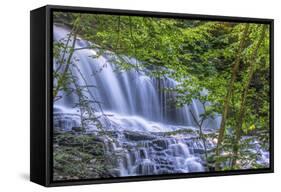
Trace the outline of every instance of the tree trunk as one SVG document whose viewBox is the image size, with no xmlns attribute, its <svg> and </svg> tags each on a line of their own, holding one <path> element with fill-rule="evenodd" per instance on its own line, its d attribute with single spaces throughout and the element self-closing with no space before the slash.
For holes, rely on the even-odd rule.
<svg viewBox="0 0 281 192">
<path fill-rule="evenodd" d="M 220 154 L 220 150 L 221 144 L 223 140 L 225 130 L 225 126 L 228 113 L 229 105 L 229 101 L 230 101 L 233 89 L 234 83 L 236 79 L 238 70 L 240 63 L 241 58 L 241 54 L 245 46 L 245 42 L 248 34 L 249 28 L 249 24 L 245 24 L 245 25 L 242 37 L 240 41 L 239 47 L 237 52 L 237 56 L 234 62 L 232 70 L 232 74 L 231 79 L 228 86 L 227 93 L 224 99 L 224 103 L 222 117 L 219 133 L 217 146 L 216 151 L 216 156 L 217 158 Z M 217 172 L 220 168 L 220 164 L 217 159 L 215 165 L 215 169 Z"/>
<path fill-rule="evenodd" d="M 250 84 L 251 81 L 256 68 L 256 61 L 258 50 L 260 47 L 264 38 L 266 29 L 266 28 L 265 24 L 262 29 L 260 37 L 252 54 L 250 58 L 250 64 L 249 68 L 248 77 L 245 85 L 243 89 L 243 94 L 242 92 L 241 99 L 240 108 L 236 124 L 236 132 L 234 144 L 233 149 L 233 156 L 232 163 L 231 167 L 233 168 L 236 164 L 237 159 L 238 157 L 239 145 L 241 137 L 242 127 L 243 122 L 245 113 L 245 106 L 248 92 Z"/>
</svg>

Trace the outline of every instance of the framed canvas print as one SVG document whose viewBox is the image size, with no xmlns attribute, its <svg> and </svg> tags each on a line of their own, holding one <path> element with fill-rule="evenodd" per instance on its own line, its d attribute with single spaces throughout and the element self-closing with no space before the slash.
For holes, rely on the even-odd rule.
<svg viewBox="0 0 281 192">
<path fill-rule="evenodd" d="M 153 12 L 58 6 L 49 5 L 31 11 L 31 165 L 30 181 L 46 186 L 52 186 L 165 179 L 200 177 L 273 172 L 273 20 L 265 19 Z"/>
</svg>

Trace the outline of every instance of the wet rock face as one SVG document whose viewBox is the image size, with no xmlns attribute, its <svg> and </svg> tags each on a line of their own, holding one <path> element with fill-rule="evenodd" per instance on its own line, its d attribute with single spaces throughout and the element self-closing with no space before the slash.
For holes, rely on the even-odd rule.
<svg viewBox="0 0 281 192">
<path fill-rule="evenodd" d="M 65 114 L 60 112 L 61 110 L 62 109 L 54 108 L 53 121 L 54 132 L 55 131 L 70 131 L 78 129 L 80 126 L 80 119 L 78 115 L 76 114 Z"/>
<path fill-rule="evenodd" d="M 116 141 L 117 142 L 115 145 L 117 150 L 120 148 L 124 149 L 118 163 L 120 170 L 119 176 L 146 175 L 164 174 L 175 173 L 179 173 L 196 172 L 205 171 L 206 169 L 202 163 L 204 158 L 202 153 L 201 145 L 197 145 L 191 146 L 190 143 L 195 143 L 195 139 L 189 137 L 185 138 L 168 137 L 158 133 L 136 132 L 127 132 L 121 133 L 120 131 L 120 135 Z"/>
<path fill-rule="evenodd" d="M 116 157 L 114 161 L 111 162 L 112 167 L 108 170 L 108 174 L 114 177 L 124 176 L 145 175 L 197 172 L 205 171 L 206 169 L 204 161 L 204 150 L 202 140 L 198 139 L 198 135 L 197 132 L 191 129 L 189 130 L 184 127 L 179 127 L 185 130 L 177 130 L 176 125 L 171 128 L 176 131 L 167 132 L 135 131 L 134 130 L 130 131 L 129 128 L 123 128 L 108 130 L 101 134 L 96 130 L 91 131 L 82 129 L 79 125 L 79 121 L 71 119 L 73 116 L 68 114 L 64 115 L 65 114 L 59 115 L 53 125 L 58 126 L 59 131 L 61 126 L 64 132 L 72 134 L 74 140 L 75 136 L 79 139 L 80 135 L 94 134 L 97 136 L 88 138 L 83 145 L 83 150 L 94 157 L 96 157 L 108 155 L 112 157 Z M 64 145 L 73 145 L 73 143 L 69 143 L 69 141 L 64 141 Z M 110 118 L 115 118 L 113 114 Z M 213 148 L 210 144 L 209 149 Z M 95 150 L 98 148 L 102 150 Z"/>
<path fill-rule="evenodd" d="M 64 116 L 64 119 L 59 120 L 56 125 L 64 125 L 64 132 L 71 134 L 73 139 L 82 135 L 88 135 L 96 134 L 96 137 L 87 137 L 87 139 L 83 145 L 83 150 L 94 157 L 109 155 L 116 158 L 111 162 L 113 166 L 109 169 L 107 174 L 116 177 L 123 176 L 146 175 L 195 172 L 203 171 L 205 170 L 203 157 L 202 144 L 197 140 L 198 136 L 194 136 L 194 132 L 192 138 L 189 132 L 184 133 L 180 132 L 180 137 L 178 137 L 178 133 L 170 135 L 166 133 L 158 132 L 130 131 L 126 130 L 122 131 L 108 131 L 103 135 L 99 135 L 97 131 L 89 133 L 73 123 L 69 123 L 69 118 Z M 71 146 L 75 144 L 68 140 L 62 140 L 64 146 Z M 90 175 L 95 175 L 96 178 L 98 176 L 93 173 Z M 92 172 L 90 169 L 87 175 Z M 101 150 L 97 150 L 98 147 Z"/>
<path fill-rule="evenodd" d="M 154 138 L 156 137 L 148 133 L 140 132 L 125 131 L 124 134 L 124 135 L 128 140 L 137 141 L 143 141 L 156 139 Z"/>
<path fill-rule="evenodd" d="M 169 143 L 167 139 L 163 138 L 164 139 L 157 139 L 152 141 L 152 144 L 155 146 L 153 147 L 160 150 L 168 148 Z"/>
</svg>

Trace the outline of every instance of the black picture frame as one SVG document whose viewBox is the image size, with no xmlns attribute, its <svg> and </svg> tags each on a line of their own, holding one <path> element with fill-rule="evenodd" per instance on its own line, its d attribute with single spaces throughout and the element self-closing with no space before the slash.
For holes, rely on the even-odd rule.
<svg viewBox="0 0 281 192">
<path fill-rule="evenodd" d="M 130 10 L 106 9 L 99 8 L 77 7 L 46 5 L 46 6 L 30 11 L 30 43 L 31 47 L 30 52 L 30 69 L 31 73 L 30 80 L 30 84 L 31 88 L 30 93 L 30 121 L 31 125 L 30 130 L 30 180 L 41 185 L 50 187 L 55 186 L 90 184 L 107 183 L 125 182 L 168 179 L 191 178 L 200 177 L 221 176 L 247 174 L 270 173 L 274 172 L 274 84 L 273 80 L 274 70 L 274 19 L 247 18 L 243 17 L 234 17 L 207 15 L 186 14 L 180 13 L 154 12 Z M 199 20 L 218 21 L 261 23 L 270 25 L 270 115 L 270 167 L 263 169 L 239 170 L 212 172 L 163 175 L 143 176 L 125 177 L 102 179 L 73 180 L 65 181 L 52 181 L 52 119 L 53 107 L 51 90 L 53 81 L 52 74 L 52 22 L 52 11 L 82 12 L 80 13 L 99 13 L 115 15 L 146 16 L 172 18 L 197 19 Z"/>
</svg>

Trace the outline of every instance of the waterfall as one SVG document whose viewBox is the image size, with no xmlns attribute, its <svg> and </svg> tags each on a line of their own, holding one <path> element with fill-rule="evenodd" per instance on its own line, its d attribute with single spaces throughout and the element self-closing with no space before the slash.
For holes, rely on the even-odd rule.
<svg viewBox="0 0 281 192">
<path fill-rule="evenodd" d="M 199 100 L 193 100 L 190 105 L 185 105 L 179 109 L 169 103 L 176 97 L 175 93 L 165 92 L 162 88 L 173 88 L 178 84 L 175 80 L 168 78 L 157 79 L 148 75 L 145 71 L 119 71 L 114 63 L 111 62 L 112 53 L 106 53 L 96 58 L 92 57 L 97 55 L 97 50 L 93 49 L 85 49 L 90 43 L 82 39 L 78 38 L 75 45 L 75 50 L 72 58 L 73 66 L 71 66 L 72 73 L 74 74 L 76 83 L 80 85 L 91 85 L 85 93 L 88 98 L 94 97 L 98 102 L 92 104 L 96 110 L 96 114 L 103 113 L 107 114 L 106 119 L 101 118 L 101 122 L 110 121 L 111 126 L 106 128 L 111 131 L 116 131 L 119 136 L 116 142 L 107 145 L 107 150 L 116 151 L 122 151 L 122 157 L 118 162 L 116 166 L 117 171 L 116 176 L 147 175 L 173 173 L 181 173 L 206 171 L 203 155 L 204 151 L 202 142 L 195 133 L 198 129 L 190 112 L 191 110 L 195 115 L 198 120 L 203 112 L 203 107 Z M 79 108 L 75 105 L 78 101 L 78 97 L 73 93 L 66 93 L 60 90 L 59 94 L 63 95 L 63 98 L 54 103 L 54 126 L 64 131 L 70 131 L 74 127 L 79 127 L 80 123 Z M 68 35 L 70 31 L 64 27 L 54 25 L 54 41 L 65 43 Z M 204 129 L 213 130 L 218 129 L 220 122 L 220 116 L 207 120 L 203 127 Z M 191 134 L 173 136 L 164 134 L 178 130 L 190 130 Z M 212 141 L 207 141 L 207 146 L 208 150 L 214 148 Z M 54 69 L 56 70 L 59 62 L 54 59 Z M 90 129 L 98 131 L 93 125 Z M 60 69 L 62 71 L 65 66 Z"/>
<path fill-rule="evenodd" d="M 160 79 L 161 85 L 157 85 L 157 79 L 149 76 L 142 71 L 116 71 L 114 64 L 110 62 L 109 55 L 100 56 L 94 59 L 91 57 L 97 55 L 96 50 L 90 49 L 81 49 L 90 45 L 87 42 L 78 38 L 76 41 L 75 49 L 79 49 L 73 53 L 73 61 L 76 67 L 73 68 L 73 72 L 76 77 L 80 77 L 82 73 L 85 79 L 79 78 L 77 80 L 78 84 L 83 85 L 86 83 L 94 86 L 89 88 L 90 91 L 98 101 L 102 104 L 102 108 L 106 111 L 114 112 L 119 114 L 128 115 L 135 115 L 140 116 L 148 120 L 166 122 L 174 124 L 178 124 L 191 126 L 195 125 L 189 110 L 194 110 L 197 120 L 203 111 L 202 106 L 199 101 L 194 100 L 190 106 L 186 105 L 179 109 L 169 104 L 169 101 L 174 99 L 175 95 L 174 93 L 165 92 L 160 89 L 176 87 L 177 83 L 173 79 L 167 78 Z M 68 95 L 64 94 L 63 98 L 58 101 L 56 105 L 65 107 L 72 109 L 77 101 L 77 97 L 73 94 Z M 54 40 L 58 42 L 64 40 L 68 36 L 69 32 L 67 29 L 54 25 Z M 218 128 L 218 121 L 214 120 L 208 128 Z M 56 60 L 54 60 L 55 66 L 56 68 Z M 166 109 L 162 109 L 164 105 Z"/>
</svg>

